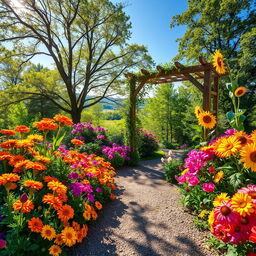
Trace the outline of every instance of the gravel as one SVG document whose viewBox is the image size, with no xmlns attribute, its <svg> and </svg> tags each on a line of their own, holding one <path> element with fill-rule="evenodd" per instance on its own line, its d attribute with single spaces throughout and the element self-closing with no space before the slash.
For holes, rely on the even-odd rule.
<svg viewBox="0 0 256 256">
<path fill-rule="evenodd" d="M 99 214 L 98 220 L 93 222 L 89 225 L 89 232 L 83 243 L 73 249 L 69 255 L 76 256 L 84 256 L 88 255 L 99 256 L 132 256 L 187 256 L 214 256 L 216 253 L 209 251 L 204 242 L 208 235 L 209 237 L 209 232 L 201 232 L 193 226 L 193 216 L 186 212 L 179 202 L 181 197 L 177 186 L 170 184 L 165 181 L 160 160 L 150 160 L 141 162 L 139 166 L 132 168 L 130 167 L 119 170 L 116 180 L 118 187 L 118 195 L 117 199 L 109 202 Z"/>
</svg>

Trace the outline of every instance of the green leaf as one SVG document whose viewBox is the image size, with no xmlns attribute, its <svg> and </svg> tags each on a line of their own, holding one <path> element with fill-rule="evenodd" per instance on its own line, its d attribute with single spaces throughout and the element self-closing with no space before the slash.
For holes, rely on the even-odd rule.
<svg viewBox="0 0 256 256">
<path fill-rule="evenodd" d="M 226 113 L 226 115 L 229 121 L 230 121 L 235 117 L 235 113 L 231 111 L 230 111 Z"/>
<path fill-rule="evenodd" d="M 226 83 L 226 88 L 230 91 L 232 91 L 232 84 L 230 83 Z"/>
<path fill-rule="evenodd" d="M 232 187 L 233 185 L 233 187 L 235 190 L 241 186 L 244 180 L 244 178 L 243 173 L 235 173 L 229 177 L 229 182 Z"/>
<path fill-rule="evenodd" d="M 241 122 L 245 122 L 243 121 L 247 118 L 246 117 L 245 115 L 241 115 L 239 118 L 240 123 Z"/>
</svg>

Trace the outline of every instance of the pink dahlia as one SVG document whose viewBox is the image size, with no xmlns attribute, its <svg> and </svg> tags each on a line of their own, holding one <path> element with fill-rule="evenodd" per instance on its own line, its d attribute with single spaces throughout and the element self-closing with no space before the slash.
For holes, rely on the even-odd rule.
<svg viewBox="0 0 256 256">
<path fill-rule="evenodd" d="M 199 180 L 197 176 L 193 176 L 189 178 L 188 183 L 189 186 L 196 186 L 199 182 Z"/>
<path fill-rule="evenodd" d="M 215 185 L 212 183 L 204 183 L 202 186 L 204 191 L 212 193 L 214 190 L 215 189 Z"/>
</svg>

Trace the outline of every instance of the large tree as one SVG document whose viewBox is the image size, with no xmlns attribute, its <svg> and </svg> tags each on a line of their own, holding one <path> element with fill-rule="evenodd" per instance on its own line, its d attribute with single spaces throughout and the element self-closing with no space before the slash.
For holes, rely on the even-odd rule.
<svg viewBox="0 0 256 256">
<path fill-rule="evenodd" d="M 71 114 L 74 122 L 79 122 L 81 117 L 81 113 L 84 108 L 94 105 L 104 98 L 114 94 L 119 85 L 122 73 L 136 65 L 147 66 L 151 61 L 144 46 L 132 45 L 127 44 L 131 34 L 130 31 L 131 25 L 129 21 L 129 17 L 124 13 L 122 4 L 114 4 L 107 0 L 27 0 L 22 1 L 16 0 L 2 0 L 0 7 L 0 42 L 21 50 L 17 54 L 26 58 L 27 62 L 37 55 L 45 55 L 51 57 L 63 81 L 66 91 L 66 97 L 53 90 L 44 90 L 33 92 L 33 95 L 43 96 L 50 100 L 62 110 Z M 28 90 L 20 89 L 19 94 L 25 97 L 29 94 Z M 92 97 L 87 97 L 89 93 Z"/>
</svg>

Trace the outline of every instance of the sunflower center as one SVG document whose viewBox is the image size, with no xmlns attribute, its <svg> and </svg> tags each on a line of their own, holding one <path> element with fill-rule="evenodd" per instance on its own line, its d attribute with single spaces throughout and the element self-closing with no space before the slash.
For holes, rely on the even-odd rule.
<svg viewBox="0 0 256 256">
<path fill-rule="evenodd" d="M 239 140 L 242 145 L 245 145 L 247 142 L 247 138 L 243 136 L 239 136 L 237 139 Z"/>
<path fill-rule="evenodd" d="M 204 123 L 211 123 L 212 119 L 210 116 L 204 116 L 203 119 Z"/>
<path fill-rule="evenodd" d="M 252 199 L 256 199 L 256 191 L 249 191 L 248 194 Z"/>
<path fill-rule="evenodd" d="M 222 214 L 222 215 L 226 216 L 230 214 L 231 213 L 231 209 L 230 208 L 226 206 L 222 206 L 220 209 L 220 211 Z"/>
<path fill-rule="evenodd" d="M 250 156 L 251 161 L 256 163 L 256 151 L 255 151 L 251 153 Z"/>
<path fill-rule="evenodd" d="M 72 237 L 73 237 L 71 233 L 66 233 L 66 238 L 68 239 L 72 239 Z"/>
<path fill-rule="evenodd" d="M 225 148 L 228 150 L 232 149 L 233 148 L 233 144 L 229 144 L 231 143 L 227 144 L 226 144 Z"/>
<path fill-rule="evenodd" d="M 243 90 L 241 89 L 239 90 L 238 90 L 236 94 L 239 96 L 239 95 L 243 94 Z"/>
<path fill-rule="evenodd" d="M 222 59 L 223 58 L 219 57 L 217 59 L 218 66 L 221 67 L 222 67 Z"/>
</svg>

